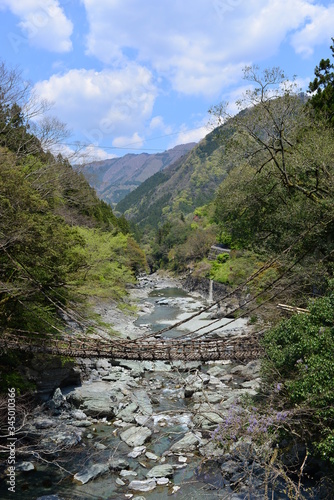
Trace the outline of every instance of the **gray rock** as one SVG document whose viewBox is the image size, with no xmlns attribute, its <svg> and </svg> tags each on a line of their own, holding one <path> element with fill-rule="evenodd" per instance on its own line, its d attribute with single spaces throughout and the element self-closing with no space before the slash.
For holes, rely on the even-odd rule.
<svg viewBox="0 0 334 500">
<path fill-rule="evenodd" d="M 152 434 L 151 430 L 146 427 L 140 427 L 132 426 L 124 431 L 120 434 L 120 438 L 129 445 L 127 446 L 134 447 L 139 446 L 144 444 L 144 443 Z"/>
<path fill-rule="evenodd" d="M 111 368 L 110 362 L 106 359 L 102 358 L 101 359 L 97 359 L 96 364 L 96 369 L 99 370 L 104 370 L 109 371 Z"/>
<path fill-rule="evenodd" d="M 129 467 L 129 463 L 128 461 L 123 459 L 119 459 L 111 458 L 108 462 L 109 469 L 115 471 L 120 471 L 128 468 Z"/>
<path fill-rule="evenodd" d="M 174 472 L 173 466 L 169 464 L 161 464 L 163 465 L 158 465 L 154 467 L 149 471 L 147 472 L 146 476 L 150 478 L 172 477 Z"/>
<path fill-rule="evenodd" d="M 195 450 L 200 442 L 201 442 L 201 439 L 193 433 L 188 431 L 182 439 L 178 441 L 171 446 L 170 451 L 174 453 L 181 452 L 190 452 Z"/>
<path fill-rule="evenodd" d="M 130 458 L 136 458 L 142 454 L 146 451 L 146 446 L 136 446 L 127 456 Z"/>
<path fill-rule="evenodd" d="M 138 425 L 143 426 L 143 425 L 147 425 L 151 418 L 150 416 L 140 415 L 136 415 L 135 417 L 135 421 Z"/>
<path fill-rule="evenodd" d="M 64 500 L 63 497 L 59 497 L 58 495 L 47 495 L 45 496 L 39 497 L 35 500 Z"/>
<path fill-rule="evenodd" d="M 102 381 L 106 381 L 106 382 L 118 380 L 122 377 L 118 376 L 114 376 L 114 374 L 110 373 L 107 375 L 102 376 Z"/>
<path fill-rule="evenodd" d="M 193 361 L 188 362 L 180 361 L 173 361 L 172 364 L 172 368 L 177 370 L 181 372 L 193 371 L 199 369 L 202 365 L 202 363 L 201 362 Z"/>
<path fill-rule="evenodd" d="M 224 451 L 220 448 L 216 446 L 218 445 L 212 441 L 208 441 L 205 445 L 199 448 L 199 453 L 207 459 L 209 458 L 214 459 L 216 459 L 220 458 L 224 455 Z"/>
<path fill-rule="evenodd" d="M 228 409 L 243 396 L 246 394 L 252 395 L 256 395 L 257 391 L 251 389 L 247 389 L 243 388 L 244 389 L 235 389 L 231 392 L 229 397 L 225 400 L 220 403 L 220 407 L 223 409 Z"/>
<path fill-rule="evenodd" d="M 200 372 L 199 374 L 193 374 L 188 376 L 185 380 L 186 386 L 184 392 L 186 398 L 190 397 L 196 392 L 202 389 L 204 385 L 208 384 L 210 379 L 210 376 L 204 373 Z"/>
<path fill-rule="evenodd" d="M 122 470 L 121 469 L 120 474 L 122 477 L 137 476 L 138 475 L 137 472 L 136 472 L 132 470 Z"/>
<path fill-rule="evenodd" d="M 34 422 L 34 426 L 37 428 L 35 429 L 46 429 L 57 426 L 56 425 L 56 421 L 51 419 L 45 418 L 40 418 L 42 419 L 38 419 Z"/>
<path fill-rule="evenodd" d="M 244 388 L 249 388 L 256 391 L 257 390 L 260 388 L 261 380 L 260 378 L 256 378 L 256 379 L 248 381 L 245 382 L 240 385 Z"/>
<path fill-rule="evenodd" d="M 15 465 L 15 470 L 17 471 L 28 472 L 34 470 L 35 468 L 34 464 L 32 462 L 24 461 L 26 462 L 21 462 Z"/>
<path fill-rule="evenodd" d="M 130 482 L 128 486 L 130 490 L 146 492 L 150 491 L 156 488 L 157 484 L 155 480 L 153 479 L 147 479 L 149 480 L 138 481 L 140 480 L 135 480 Z"/>
<path fill-rule="evenodd" d="M 108 395 L 100 395 L 93 399 L 87 399 L 83 404 L 83 409 L 88 416 L 97 417 L 102 417 L 113 418 L 115 415 L 115 409 L 114 405 L 111 405 L 110 399 Z"/>
<path fill-rule="evenodd" d="M 61 389 L 59 388 L 60 387 L 56 388 L 51 401 L 52 402 L 52 406 L 57 409 L 63 407 L 64 405 L 65 407 L 67 402 L 66 399 L 62 393 Z"/>
<path fill-rule="evenodd" d="M 88 420 L 73 420 L 75 421 L 70 421 L 70 424 L 76 427 L 90 427 L 92 424 L 92 422 Z"/>
<path fill-rule="evenodd" d="M 78 473 L 74 475 L 74 480 L 79 483 L 81 484 L 85 484 L 90 481 L 104 474 L 109 471 L 109 467 L 108 464 L 94 464 L 88 468 L 84 471 Z"/>
<path fill-rule="evenodd" d="M 221 467 L 221 471 L 224 476 L 229 477 L 230 477 L 240 471 L 240 464 L 233 460 L 228 460 L 222 464 Z"/>
<path fill-rule="evenodd" d="M 169 480 L 167 477 L 161 477 L 156 479 L 157 483 L 157 485 L 165 485 L 169 484 L 170 481 Z"/>
<path fill-rule="evenodd" d="M 232 378 L 233 379 L 232 375 L 228 374 L 224 375 L 221 377 L 220 378 L 221 381 L 225 383 L 227 383 L 231 382 Z"/>
<path fill-rule="evenodd" d="M 185 380 L 186 385 L 194 386 L 199 388 L 208 383 L 210 379 L 210 377 L 208 374 L 201 372 L 198 373 L 189 375 Z"/>
<path fill-rule="evenodd" d="M 120 366 L 124 367 L 132 371 L 134 371 L 134 373 L 140 373 L 141 375 L 144 374 L 144 368 L 143 364 L 139 361 L 125 360 L 121 360 L 119 364 L 120 364 Z"/>
<path fill-rule="evenodd" d="M 82 429 L 72 428 L 69 427 L 64 430 L 56 429 L 52 429 L 52 432 L 48 433 L 41 441 L 41 445 L 49 449 L 53 449 L 61 447 L 69 448 L 77 444 L 81 441 L 83 431 Z"/>
<path fill-rule="evenodd" d="M 134 412 L 137 410 L 138 406 L 136 402 L 132 402 L 119 412 L 117 414 L 117 419 L 120 419 L 126 422 L 131 423 L 135 422 L 135 417 Z"/>
<path fill-rule="evenodd" d="M 120 486 L 124 486 L 126 483 L 119 478 L 117 478 L 115 482 L 116 482 L 116 484 Z"/>
<path fill-rule="evenodd" d="M 144 361 L 143 364 L 145 370 L 153 372 L 167 372 L 171 371 L 171 367 L 170 363 L 164 361 L 160 361 L 158 360 L 153 362 L 149 361 Z"/>
<path fill-rule="evenodd" d="M 220 378 L 222 376 L 226 374 L 226 369 L 224 366 L 220 365 L 216 365 L 209 369 L 207 373 L 211 376 Z"/>
<path fill-rule="evenodd" d="M 133 392 L 131 396 L 132 401 L 138 405 L 140 412 L 144 415 L 152 415 L 153 411 L 153 409 L 150 398 L 147 393 L 147 392 L 141 389 L 140 389 L 133 391 Z"/>
<path fill-rule="evenodd" d="M 101 443 L 97 442 L 99 443 L 94 443 L 94 447 L 98 450 L 102 450 L 100 451 L 107 449 L 107 446 L 102 443 Z"/>
<path fill-rule="evenodd" d="M 200 413 L 196 414 L 193 420 L 194 424 L 203 428 L 204 429 L 209 429 L 216 426 L 223 421 L 223 417 L 220 414 L 213 411 L 207 411 Z"/>
<path fill-rule="evenodd" d="M 115 416 L 115 411 L 118 405 L 118 403 L 123 397 L 122 392 L 116 389 L 118 388 L 111 385 L 107 382 L 100 381 L 89 384 L 85 384 L 82 386 L 75 389 L 68 394 L 67 399 L 75 406 L 83 410 L 88 416 L 99 417 L 104 417 L 111 418 Z"/>
<path fill-rule="evenodd" d="M 245 365 L 238 365 L 228 371 L 232 374 L 238 374 L 246 378 L 251 379 L 256 378 L 259 376 L 260 372 L 260 361 L 254 360 L 256 361 L 252 361 Z"/>
<path fill-rule="evenodd" d="M 73 417 L 76 420 L 85 420 L 87 419 L 87 415 L 81 410 L 80 409 L 76 409 L 71 412 L 72 419 Z"/>
<path fill-rule="evenodd" d="M 204 393 L 200 391 L 199 391 L 193 394 L 193 400 L 197 402 L 208 402 L 212 404 L 220 403 L 223 399 L 225 395 L 219 392 L 211 392 L 205 391 Z"/>
</svg>

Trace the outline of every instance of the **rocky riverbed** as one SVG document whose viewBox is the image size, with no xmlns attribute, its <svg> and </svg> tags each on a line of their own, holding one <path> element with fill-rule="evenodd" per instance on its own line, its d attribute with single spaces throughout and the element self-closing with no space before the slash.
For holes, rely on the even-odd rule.
<svg viewBox="0 0 334 500">
<path fill-rule="evenodd" d="M 187 499 L 249 498 L 249 491 L 253 492 L 251 498 L 263 498 L 259 479 L 248 471 L 255 463 L 245 463 L 241 452 L 227 456 L 214 444 L 211 435 L 234 403 L 246 394 L 255 395 L 260 383 L 258 362 L 254 361 L 244 365 L 224 361 L 204 364 L 197 362 L 147 362 L 100 359 L 78 360 L 82 381 L 81 385 L 56 388 L 51 398 L 35 410 L 24 429 L 26 442 L 38 443 L 38 447 L 28 446 L 23 460 L 17 464 L 17 488 L 20 492 L 20 499 L 41 500 L 72 499 L 162 499 L 171 497 Z M 152 317 L 158 328 L 179 318 L 189 316 L 205 304 L 206 297 L 186 293 L 179 288 L 179 283 L 172 279 L 155 276 L 141 279 L 140 286 L 131 290 L 131 300 L 137 303 L 138 313 L 125 315 L 109 304 L 99 304 L 98 310 L 104 320 L 125 336 L 132 338 L 152 330 Z M 236 326 L 226 325 L 224 320 L 219 335 L 243 335 L 247 326 L 245 320 Z M 208 316 L 199 320 L 210 322 Z"/>
</svg>

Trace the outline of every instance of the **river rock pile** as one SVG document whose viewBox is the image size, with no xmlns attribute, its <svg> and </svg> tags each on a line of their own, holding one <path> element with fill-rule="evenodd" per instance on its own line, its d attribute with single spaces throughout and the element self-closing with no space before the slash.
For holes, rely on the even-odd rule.
<svg viewBox="0 0 334 500">
<path fill-rule="evenodd" d="M 90 379 L 81 385 L 63 393 L 59 388 L 44 408 L 44 412 L 30 423 L 29 432 L 39 437 L 40 445 L 50 453 L 84 443 L 95 450 L 93 458 L 73 473 L 73 482 L 81 487 L 79 491 L 85 491 L 85 485 L 111 476 L 115 488 L 121 495 L 133 495 L 137 492 L 149 492 L 158 488 L 167 488 L 171 494 L 182 488 L 182 482 L 175 480 L 181 469 L 194 469 L 194 465 L 213 460 L 221 467 L 222 453 L 210 438 L 211 433 L 220 422 L 230 406 L 245 394 L 255 394 L 259 386 L 259 363 L 253 362 L 243 365 L 218 363 L 203 365 L 197 362 L 183 363 L 120 361 L 116 367 L 107 360 L 90 360 Z M 220 486 L 230 490 L 240 465 L 231 460 L 223 463 Z M 109 428 L 109 436 L 113 436 L 114 442 L 112 450 L 108 438 L 102 439 L 96 430 L 99 425 Z M 232 484 L 223 477 L 232 479 Z M 89 369 L 85 361 L 86 374 Z"/>
</svg>

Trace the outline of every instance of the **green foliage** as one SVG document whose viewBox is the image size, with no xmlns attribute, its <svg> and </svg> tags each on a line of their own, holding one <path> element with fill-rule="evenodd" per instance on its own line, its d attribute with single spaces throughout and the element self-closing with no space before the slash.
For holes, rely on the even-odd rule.
<svg viewBox="0 0 334 500">
<path fill-rule="evenodd" d="M 232 250 L 231 254 L 220 254 L 212 264 L 210 275 L 210 278 L 215 281 L 233 286 L 235 286 L 245 281 L 262 263 L 256 255 L 249 252 L 240 253 Z"/>
<path fill-rule="evenodd" d="M 267 332 L 263 340 L 266 356 L 263 365 L 264 375 L 268 384 L 274 386 L 278 383 L 284 387 L 284 394 L 280 393 L 280 399 L 284 395 L 286 407 L 294 408 L 298 407 L 301 413 L 307 414 L 309 439 L 314 444 L 317 451 L 334 465 L 334 448 L 333 444 L 334 420 L 334 293 L 311 302 L 309 308 L 310 312 L 306 314 L 295 315 L 288 320 L 282 322 L 276 327 Z"/>
<path fill-rule="evenodd" d="M 34 390 L 35 388 L 34 384 L 30 382 L 18 371 L 18 367 L 25 361 L 23 355 L 9 351 L 9 352 L 2 354 L 0 358 L 0 393 L 7 392 L 8 388 L 15 388 L 18 395 Z"/>
<path fill-rule="evenodd" d="M 314 109 L 318 118 L 328 121 L 334 127 L 334 64 L 330 62 L 329 58 L 326 59 L 321 59 L 318 67 L 317 65 L 314 72 L 316 77 L 309 85 L 309 91 L 312 95 L 310 102 L 311 105 Z M 330 46 L 332 53 L 332 57 L 334 57 L 334 44 Z M 333 37 L 332 40 L 334 42 Z"/>
<path fill-rule="evenodd" d="M 76 251 L 79 253 L 86 264 L 78 272 L 72 284 L 79 293 L 86 296 L 96 296 L 117 299 L 121 299 L 126 293 L 126 285 L 135 281 L 134 276 L 129 266 L 129 257 L 127 253 L 128 237 L 120 233 L 116 235 L 97 229 L 91 229 L 78 227 L 77 230 L 84 242 L 84 246 L 80 245 L 76 247 Z"/>
<path fill-rule="evenodd" d="M 15 164 L 15 157 L 5 150 L 0 150 L 0 208 L 2 216 L 0 222 L 0 240 L 1 244 L 0 259 L 1 264 L 0 277 L 0 324 L 4 327 L 38 330 L 42 328 L 46 331 L 51 329 L 47 326 L 55 314 L 55 307 L 53 301 L 57 301 L 58 290 L 63 287 L 70 275 L 78 270 L 82 264 L 82 258 L 74 248 L 81 245 L 82 241 L 76 230 L 66 225 L 61 217 L 54 214 L 50 209 L 49 205 L 31 185 L 20 166 Z M 64 288 L 62 300 L 66 300 L 67 293 Z"/>
<path fill-rule="evenodd" d="M 229 253 L 221 253 L 223 254 L 219 254 L 216 259 L 218 263 L 222 264 L 226 262 L 230 259 L 230 257 Z"/>
<path fill-rule="evenodd" d="M 170 256 L 171 265 L 173 269 L 181 271 L 186 269 L 188 265 L 192 266 L 197 262 L 205 258 L 208 254 L 211 246 L 216 240 L 216 230 L 210 227 L 206 228 L 199 227 L 193 227 L 184 243 L 175 246 L 173 252 Z"/>
</svg>

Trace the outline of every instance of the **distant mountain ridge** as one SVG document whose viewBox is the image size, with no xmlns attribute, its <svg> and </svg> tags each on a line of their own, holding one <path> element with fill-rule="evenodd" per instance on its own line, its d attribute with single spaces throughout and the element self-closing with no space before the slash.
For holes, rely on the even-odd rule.
<svg viewBox="0 0 334 500">
<path fill-rule="evenodd" d="M 92 187 L 94 187 L 99 197 L 112 205 L 116 204 L 148 178 L 164 169 L 178 160 L 196 146 L 196 143 L 189 143 L 174 147 L 161 153 L 151 154 L 146 153 L 136 154 L 128 154 L 122 157 L 93 162 L 86 165 L 82 172 Z"/>
</svg>

